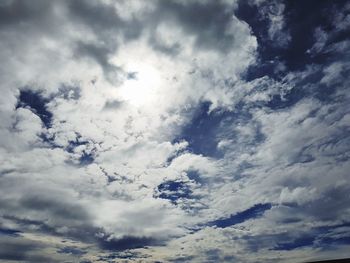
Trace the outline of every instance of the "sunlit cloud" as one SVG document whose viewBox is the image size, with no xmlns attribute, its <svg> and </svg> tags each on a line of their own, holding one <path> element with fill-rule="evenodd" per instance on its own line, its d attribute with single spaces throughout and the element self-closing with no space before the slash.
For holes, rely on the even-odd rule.
<svg viewBox="0 0 350 263">
<path fill-rule="evenodd" d="M 245 1 L 241 0 L 199 1 L 172 1 L 38 0 L 29 1 L 9 0 L 0 2 L 0 108 L 0 261 L 38 262 L 303 262 L 333 258 L 349 257 L 350 232 L 349 223 L 350 115 L 349 106 L 349 4 L 344 1 Z"/>
</svg>

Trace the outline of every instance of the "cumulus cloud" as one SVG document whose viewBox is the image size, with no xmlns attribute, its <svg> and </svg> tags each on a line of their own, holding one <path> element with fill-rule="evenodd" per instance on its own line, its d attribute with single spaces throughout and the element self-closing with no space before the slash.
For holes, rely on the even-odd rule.
<svg viewBox="0 0 350 263">
<path fill-rule="evenodd" d="M 339 255 L 347 256 L 349 204 L 348 190 L 349 130 L 348 55 L 348 39 L 345 35 L 348 17 L 344 11 L 337 13 L 340 4 L 332 5 L 333 10 L 328 16 L 331 26 L 327 27 L 314 18 L 312 41 L 302 49 L 294 43 L 300 41 L 292 14 L 301 8 L 282 2 L 250 1 L 247 5 L 239 1 L 99 1 L 32 1 L 10 0 L 0 4 L 0 70 L 0 164 L 0 259 L 28 262 L 61 262 L 65 261 L 100 262 L 107 260 L 137 262 L 238 262 L 311 260 Z M 287 55 L 288 47 L 292 53 L 308 56 L 304 65 L 297 68 L 294 60 Z M 261 24 L 246 18 L 253 11 Z M 272 54 L 271 70 L 266 70 L 266 60 Z"/>
</svg>

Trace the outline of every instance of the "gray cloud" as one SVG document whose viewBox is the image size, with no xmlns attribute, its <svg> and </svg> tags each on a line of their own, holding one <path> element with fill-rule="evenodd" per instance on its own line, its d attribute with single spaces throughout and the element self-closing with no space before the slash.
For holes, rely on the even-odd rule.
<svg viewBox="0 0 350 263">
<path fill-rule="evenodd" d="M 175 19 L 178 25 L 191 35 L 196 36 L 196 46 L 200 48 L 206 48 L 213 49 L 225 52 L 235 46 L 236 42 L 241 40 L 236 39 L 234 34 L 229 31 L 229 26 L 233 19 L 233 7 L 220 2 L 194 2 L 185 4 L 178 1 L 160 1 L 158 16 L 162 19 L 168 20 Z"/>
</svg>

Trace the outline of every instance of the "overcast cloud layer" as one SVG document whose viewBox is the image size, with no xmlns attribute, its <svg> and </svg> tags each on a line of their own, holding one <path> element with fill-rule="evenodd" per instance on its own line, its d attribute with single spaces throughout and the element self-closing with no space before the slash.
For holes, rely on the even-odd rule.
<svg viewBox="0 0 350 263">
<path fill-rule="evenodd" d="M 201 0 L 118 1 L 106 0 L 1 0 L 0 8 L 0 262 L 299 262 L 335 258 L 350 257 L 350 91 L 350 5 L 348 1 L 314 0 L 305 1 L 223 0 L 219 1 Z"/>
</svg>

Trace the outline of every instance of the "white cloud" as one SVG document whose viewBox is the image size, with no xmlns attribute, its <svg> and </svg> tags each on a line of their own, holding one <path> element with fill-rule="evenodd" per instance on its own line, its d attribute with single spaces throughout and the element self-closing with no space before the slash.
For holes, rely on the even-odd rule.
<svg viewBox="0 0 350 263">
<path fill-rule="evenodd" d="M 200 1 L 188 3 L 183 1 L 146 3 L 139 1 L 57 1 L 49 2 L 37 0 L 31 4 L 15 1 L 0 6 L 5 15 L 0 30 L 0 59 L 6 62 L 0 68 L 1 83 L 0 154 L 1 225 L 19 229 L 25 243 L 30 240 L 46 245 L 41 252 L 61 261 L 74 255 L 57 255 L 62 240 L 85 251 L 83 258 L 98 261 L 100 256 L 109 255 L 100 243 L 121 241 L 126 237 L 149 238 L 163 245 L 133 250 L 149 257 L 146 261 L 182 258 L 201 263 L 211 257 L 213 261 L 229 261 L 255 262 L 259 256 L 267 262 L 279 256 L 269 250 L 279 241 L 285 225 L 280 223 L 292 216 L 285 204 L 295 203 L 302 207 L 293 212 L 307 223 L 314 220 L 316 225 L 329 225 L 326 212 L 319 209 L 336 203 L 336 221 L 345 220 L 348 215 L 345 196 L 338 204 L 334 191 L 346 192 L 348 164 L 336 158 L 348 158 L 349 142 L 341 129 L 348 129 L 349 114 L 346 110 L 346 101 L 323 102 L 313 98 L 306 98 L 289 107 L 275 111 L 265 105 L 275 96 L 287 101 L 289 92 L 299 88 L 315 88 L 313 84 L 299 83 L 319 70 L 318 66 L 311 66 L 300 72 L 292 72 L 279 81 L 266 76 L 247 82 L 242 78 L 248 67 L 256 62 L 258 43 L 248 24 L 235 17 L 236 1 L 222 1 L 217 4 Z M 192 119 L 201 103 L 211 102 L 207 114 L 228 115 L 212 129 L 218 129 L 204 139 L 217 141 L 215 150 L 223 155 L 211 157 L 191 152 L 191 141 L 179 138 L 185 125 L 196 125 Z M 261 218 L 223 229 L 204 226 L 209 222 L 247 210 L 258 203 L 270 203 L 274 206 Z M 277 4 L 262 12 L 270 18 L 269 36 L 284 46 L 289 40 L 283 16 L 284 4 Z M 47 100 L 46 109 L 52 113 L 52 123 L 46 128 L 34 106 L 17 104 L 24 89 L 39 93 Z M 155 198 L 163 182 L 185 185 L 188 197 L 172 201 L 172 196 Z M 344 83 L 337 80 L 347 65 L 339 61 L 324 68 L 320 82 L 329 85 Z M 285 259 L 311 257 L 316 250 L 301 249 L 280 255 Z M 265 245 L 258 255 L 254 250 L 253 238 Z M 344 95 L 346 88 L 340 87 L 337 94 Z M 310 211 L 304 211 L 303 205 L 310 205 Z M 168 189 L 168 193 L 176 195 L 176 190 Z M 326 195 L 332 200 L 323 204 Z M 346 230 L 331 234 L 345 234 Z"/>
</svg>

